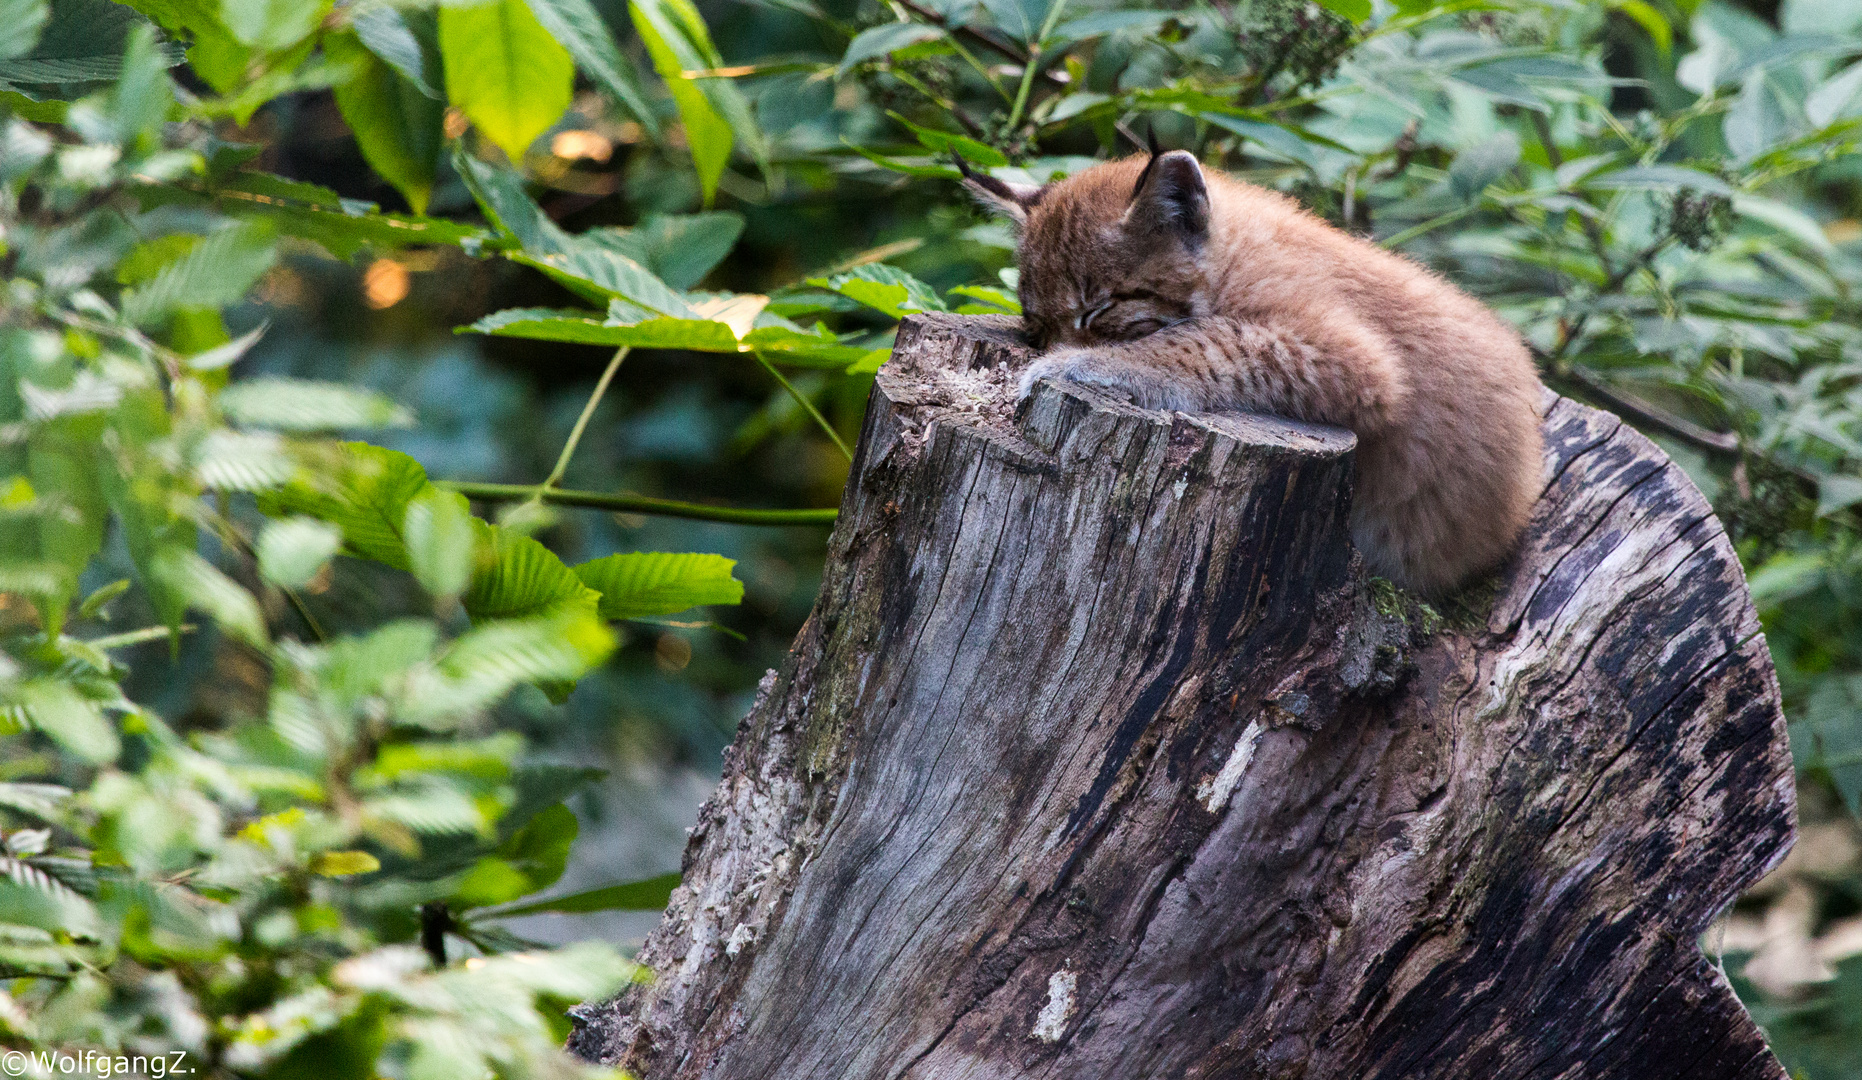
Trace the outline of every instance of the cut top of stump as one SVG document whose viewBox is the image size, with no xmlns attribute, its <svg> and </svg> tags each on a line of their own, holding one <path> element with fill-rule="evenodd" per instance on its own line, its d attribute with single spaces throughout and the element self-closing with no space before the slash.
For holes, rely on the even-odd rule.
<svg viewBox="0 0 1862 1080">
<path fill-rule="evenodd" d="M 1086 388 L 1045 383 L 1019 411 L 1012 394 L 1027 353 L 1005 319 L 912 316 L 879 375 L 814 610 L 783 668 L 767 677 L 691 837 L 682 885 L 640 955 L 657 979 L 611 1003 L 578 1009 L 577 1050 L 648 1078 L 850 1078 L 1570 1078 L 1780 1080 L 1784 1074 L 1697 939 L 1712 918 L 1784 855 L 1792 836 L 1792 770 L 1772 667 L 1735 554 L 1699 491 L 1654 445 L 1613 416 L 1546 394 L 1544 491 L 1518 555 L 1436 612 L 1360 574 L 1346 535 L 1353 441 L 1349 433 L 1266 417 L 1173 415 L 1138 409 Z"/>
</svg>

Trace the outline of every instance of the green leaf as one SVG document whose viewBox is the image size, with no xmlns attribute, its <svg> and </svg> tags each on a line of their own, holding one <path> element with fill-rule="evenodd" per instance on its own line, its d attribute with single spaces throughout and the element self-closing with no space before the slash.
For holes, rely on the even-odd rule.
<svg viewBox="0 0 1862 1080">
<path fill-rule="evenodd" d="M 583 913 L 611 910 L 659 910 L 664 908 L 682 879 L 677 871 L 649 879 L 603 887 L 568 895 L 500 909 L 488 914 L 500 918 L 546 912 Z"/>
<path fill-rule="evenodd" d="M 631 0 L 629 6 L 634 24 L 660 76 L 664 80 L 680 114 L 706 206 L 711 203 L 734 144 L 733 125 L 718 106 L 718 99 L 735 94 L 734 87 L 702 87 L 684 72 L 712 69 L 723 65 L 691 0 Z"/>
<path fill-rule="evenodd" d="M 974 299 L 1013 315 L 1021 315 L 1021 306 L 1018 298 L 1014 292 L 992 286 L 961 286 L 949 290 L 950 294 Z"/>
<path fill-rule="evenodd" d="M 543 27 L 565 46 L 582 69 L 608 90 L 641 124 L 656 140 L 660 135 L 659 119 L 645 93 L 633 64 L 617 47 L 604 21 L 589 0 L 528 0 L 532 12 Z"/>
<path fill-rule="evenodd" d="M 498 848 L 498 855 L 524 874 L 527 883 L 523 893 L 531 893 L 547 888 L 560 878 L 566 866 L 572 844 L 579 832 L 579 823 L 574 813 L 560 802 L 542 810 Z"/>
<path fill-rule="evenodd" d="M 1718 176 L 1700 170 L 1674 165 L 1650 165 L 1631 167 L 1608 172 L 1596 173 L 1584 179 L 1579 186 L 1583 188 L 1613 190 L 1645 190 L 1672 193 L 1685 190 L 1730 196 L 1736 191 Z"/>
<path fill-rule="evenodd" d="M 437 627 L 429 620 L 403 619 L 384 624 L 366 634 L 341 636 L 323 649 L 325 658 L 320 671 L 322 690 L 341 706 L 349 707 L 369 696 L 382 693 L 407 671 L 430 660 L 440 640 Z M 392 767 L 401 751 L 385 746 L 377 756 L 375 768 L 391 779 L 395 774 Z"/>
<path fill-rule="evenodd" d="M 415 213 L 424 215 L 436 175 L 443 141 L 444 104 L 430 97 L 371 52 L 354 34 L 332 34 L 324 36 L 323 47 L 332 60 L 351 65 L 358 73 L 334 89 L 335 100 L 367 163 L 401 193 Z"/>
<path fill-rule="evenodd" d="M 454 165 L 486 217 L 495 229 L 512 237 L 523 248 L 532 255 L 566 252 L 575 245 L 575 240 L 554 224 L 525 192 L 522 179 L 510 168 L 481 161 L 469 155 L 461 147 L 454 152 Z"/>
<path fill-rule="evenodd" d="M 193 551 L 171 550 L 163 553 L 156 566 L 156 573 L 167 585 L 186 600 L 187 605 L 212 617 L 224 632 L 255 647 L 263 648 L 269 643 L 263 616 L 255 597 Z"/>
<path fill-rule="evenodd" d="M 19 687 L 18 698 L 34 727 L 44 732 L 62 747 L 86 761 L 99 764 L 115 760 L 120 748 L 117 734 L 96 702 L 88 700 L 65 682 L 51 679 L 30 680 Z"/>
<path fill-rule="evenodd" d="M 343 877 L 371 873 L 380 869 L 381 864 L 375 856 L 363 851 L 324 851 L 312 856 L 309 869 L 314 873 L 326 877 Z"/>
<path fill-rule="evenodd" d="M 673 349 L 714 352 L 739 352 L 741 345 L 728 326 L 720 322 L 698 319 L 649 318 L 629 325 L 593 318 L 581 313 L 539 309 L 511 309 L 490 315 L 469 327 L 471 331 L 493 335 L 617 347 Z"/>
<path fill-rule="evenodd" d="M 574 571 L 584 584 L 600 593 L 599 614 L 606 619 L 629 619 L 674 614 L 700 605 L 741 603 L 744 585 L 732 576 L 733 560 L 714 554 L 640 552 L 615 554 L 575 566 Z"/>
<path fill-rule="evenodd" d="M 598 302 L 621 299 L 656 314 L 685 319 L 701 318 L 684 298 L 635 261 L 617 252 L 579 243 L 568 252 L 533 254 L 527 251 L 508 253 L 511 260 L 536 268 L 579 295 Z"/>
<path fill-rule="evenodd" d="M 221 392 L 219 404 L 229 418 L 242 425 L 280 430 L 303 431 L 411 426 L 413 414 L 381 395 L 342 384 L 285 378 L 260 378 L 238 383 Z"/>
<path fill-rule="evenodd" d="M 731 211 L 680 215 L 649 215 L 632 229 L 600 228 L 577 235 L 576 242 L 618 252 L 649 270 L 673 288 L 683 290 L 695 287 L 731 250 L 744 229 L 744 217 Z"/>
<path fill-rule="evenodd" d="M 939 27 L 917 22 L 894 22 L 866 29 L 853 38 L 839 62 L 837 73 L 843 75 L 857 65 L 884 56 L 911 45 L 944 37 L 946 32 Z"/>
<path fill-rule="evenodd" d="M 1009 159 L 999 151 L 989 145 L 964 136 L 940 131 L 919 126 L 896 112 L 887 112 L 891 118 L 911 130 L 921 144 L 939 154 L 958 153 L 969 163 L 992 168 L 1009 165 Z"/>
<path fill-rule="evenodd" d="M 248 223 L 212 232 L 183 255 L 161 269 L 147 284 L 125 293 L 122 306 L 125 318 L 138 326 L 155 325 L 183 307 L 220 308 L 239 301 L 274 261 L 273 230 L 261 224 Z"/>
<path fill-rule="evenodd" d="M 0 0 L 0 60 L 8 60 L 26 55 L 32 51 L 49 16 L 47 0 Z"/>
<path fill-rule="evenodd" d="M 292 517 L 268 522 L 255 544 L 260 572 L 267 580 L 284 588 L 297 588 L 307 584 L 338 550 L 343 542 L 341 530 L 332 525 L 305 517 Z"/>
<path fill-rule="evenodd" d="M 475 620 L 517 618 L 569 608 L 595 611 L 599 599 L 562 560 L 540 542 L 507 529 L 481 525 L 483 531 L 479 566 L 462 603 Z"/>
<path fill-rule="evenodd" d="M 515 162 L 521 161 L 530 144 L 558 120 L 572 100 L 574 68 L 572 57 L 537 20 L 524 0 L 494 0 L 469 6 L 445 6 L 439 10 L 439 40 L 444 60 L 447 97 Z"/>
<path fill-rule="evenodd" d="M 522 683 L 562 683 L 578 679 L 607 656 L 614 646 L 614 632 L 596 618 L 591 602 L 587 607 L 571 606 L 535 618 L 491 620 L 455 640 L 436 665 L 441 682 L 416 687 L 401 711 L 411 722 L 431 721 L 438 725 L 456 725 L 462 715 L 491 704 Z"/>
<path fill-rule="evenodd" d="M 1336 14 L 1355 24 L 1367 20 L 1372 12 L 1371 0 L 1316 0 L 1319 6 Z"/>
<path fill-rule="evenodd" d="M 1449 175 L 1450 188 L 1457 197 L 1465 201 L 1477 200 L 1485 189 L 1517 165 L 1521 156 L 1521 144 L 1513 132 L 1504 130 L 1493 137 L 1458 154 L 1451 165 Z"/>
<path fill-rule="evenodd" d="M 1645 0 L 1619 0 L 1615 8 L 1642 26 L 1665 59 L 1672 51 L 1673 28 L 1665 15 Z"/>
<path fill-rule="evenodd" d="M 932 288 L 901 269 L 876 262 L 827 278 L 810 278 L 807 284 L 837 293 L 895 318 L 916 312 L 949 310 Z"/>
<path fill-rule="evenodd" d="M 429 486 L 426 474 L 418 462 L 405 454 L 359 442 L 343 443 L 337 469 L 317 473 L 259 497 L 260 508 L 272 517 L 297 512 L 332 524 L 341 529 L 349 552 L 401 569 L 410 568 L 402 533 L 409 503 Z"/>
<path fill-rule="evenodd" d="M 284 50 L 308 37 L 328 13 L 333 0 L 306 2 L 302 0 L 221 0 L 221 21 L 226 28 L 240 43 L 266 51 Z"/>
<path fill-rule="evenodd" d="M 400 11 L 386 5 L 369 7 L 354 16 L 351 27 L 355 35 L 368 50 L 387 64 L 425 95 L 437 100 L 441 98 L 442 75 L 437 53 L 425 46 Z M 436 23 L 425 24 L 429 34 L 436 30 Z"/>
<path fill-rule="evenodd" d="M 472 578 L 478 534 L 465 497 L 430 486 L 408 503 L 403 534 L 411 570 L 423 587 L 435 597 L 456 597 L 465 591 Z"/>
</svg>

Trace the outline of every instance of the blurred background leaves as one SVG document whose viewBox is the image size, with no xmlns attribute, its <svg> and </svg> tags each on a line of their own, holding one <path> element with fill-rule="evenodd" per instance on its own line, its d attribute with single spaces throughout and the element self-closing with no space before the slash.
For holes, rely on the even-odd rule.
<svg viewBox="0 0 1862 1080">
<path fill-rule="evenodd" d="M 1862 1076 L 1862 427 L 1855 287 L 1862 282 L 1862 4 L 1852 0 L 1244 0 L 1145 7 L 1097 0 L 486 0 L 482 3 L 0 0 L 0 356 L 6 364 L 0 474 L 0 814 L 9 876 L 0 879 L 1 1024 L 10 1043 L 192 1052 L 220 1074 L 565 1074 L 562 1007 L 633 977 L 617 953 L 573 942 L 638 940 L 672 886 L 684 835 L 738 718 L 806 615 L 868 389 L 898 317 L 919 310 L 1016 311 L 1012 235 L 961 195 L 950 151 L 1010 182 L 1038 183 L 1135 148 L 1148 132 L 1436 268 L 1484 297 L 1525 332 L 1551 385 L 1638 423 L 1695 476 L 1741 547 L 1779 669 L 1800 775 L 1804 840 L 1707 938 L 1793 1072 L 1820 1080 Z"/>
</svg>

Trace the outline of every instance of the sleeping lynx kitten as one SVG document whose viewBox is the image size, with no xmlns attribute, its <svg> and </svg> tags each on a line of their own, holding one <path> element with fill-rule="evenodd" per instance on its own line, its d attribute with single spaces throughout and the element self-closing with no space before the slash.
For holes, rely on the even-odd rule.
<svg viewBox="0 0 1862 1080">
<path fill-rule="evenodd" d="M 1022 376 L 1023 397 L 1044 377 L 1118 388 L 1144 407 L 1186 411 L 1253 410 L 1346 427 L 1359 437 L 1351 534 L 1372 571 L 1426 594 L 1441 594 L 1508 556 L 1539 493 L 1542 446 L 1535 406 L 1541 387 L 1520 336 L 1477 301 L 1417 265 L 1328 225 L 1278 194 L 1203 170 L 1190 152 L 1156 153 L 1103 164 L 1040 188 L 1013 185 L 963 169 L 969 188 L 1020 225 L 1020 291 L 1026 334 L 1043 353 Z"/>
</svg>

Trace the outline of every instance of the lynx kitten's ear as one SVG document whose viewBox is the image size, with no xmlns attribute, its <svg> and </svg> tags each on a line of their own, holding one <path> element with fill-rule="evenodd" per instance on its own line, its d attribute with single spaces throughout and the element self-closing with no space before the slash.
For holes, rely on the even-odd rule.
<svg viewBox="0 0 1862 1080">
<path fill-rule="evenodd" d="M 1180 149 L 1161 154 L 1155 154 L 1141 173 L 1125 216 L 1126 227 L 1145 234 L 1170 234 L 1194 245 L 1206 236 L 1209 219 L 1209 200 L 1205 180 L 1199 163 L 1191 153 Z"/>
<path fill-rule="evenodd" d="M 1025 224 L 1028 212 L 1041 200 L 1044 188 L 1028 185 L 1010 184 L 994 177 L 974 171 L 961 156 L 952 151 L 952 157 L 963 178 L 964 186 L 986 207 L 1009 218 L 1018 226 Z"/>
</svg>

